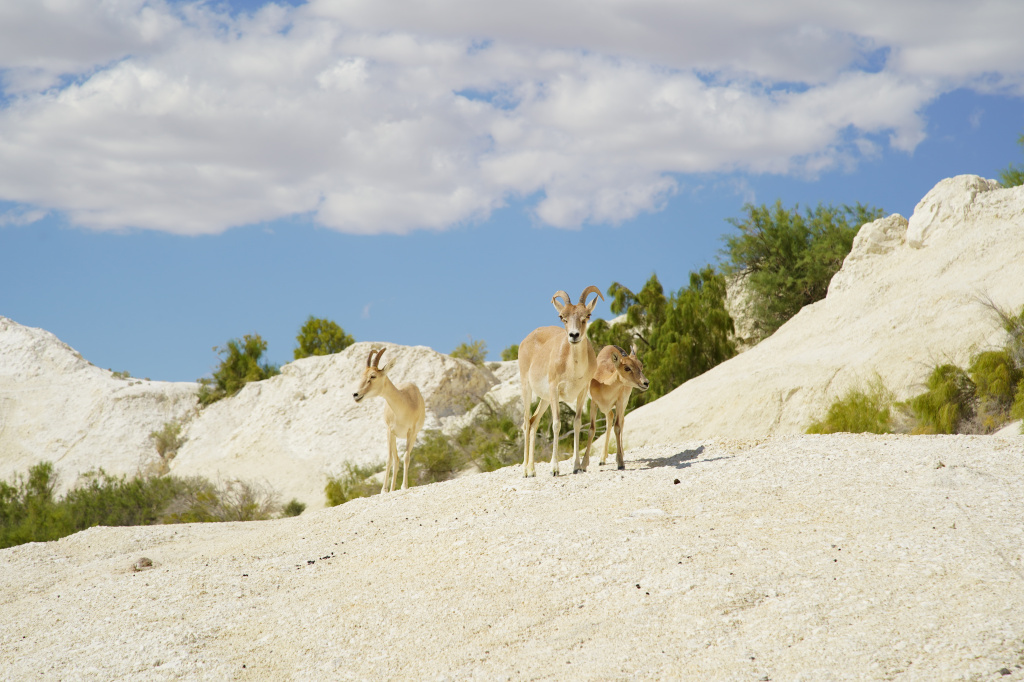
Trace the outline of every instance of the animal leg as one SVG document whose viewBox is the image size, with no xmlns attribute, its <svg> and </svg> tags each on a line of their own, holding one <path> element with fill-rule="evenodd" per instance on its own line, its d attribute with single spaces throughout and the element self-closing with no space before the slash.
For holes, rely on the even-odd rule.
<svg viewBox="0 0 1024 682">
<path fill-rule="evenodd" d="M 524 458 L 523 464 L 524 477 L 535 476 L 531 454 L 532 450 L 533 438 L 531 437 L 533 420 L 531 413 L 532 392 L 527 378 L 521 375 L 522 387 L 522 396 L 524 405 L 523 414 Z"/>
<path fill-rule="evenodd" d="M 624 459 L 624 454 L 622 440 L 622 432 L 624 424 L 625 401 L 620 401 L 620 404 L 616 407 L 615 422 L 615 432 L 617 449 L 616 458 L 617 470 L 625 470 Z"/>
<path fill-rule="evenodd" d="M 403 481 L 402 488 L 403 490 L 408 489 L 408 479 L 411 460 L 411 454 L 414 446 L 417 433 L 414 429 L 410 429 L 407 433 L 406 438 L 406 449 L 403 470 Z"/>
<path fill-rule="evenodd" d="M 392 462 L 391 473 L 391 478 L 389 491 L 395 491 L 397 479 L 398 474 L 399 460 L 397 452 L 397 434 L 393 431 L 389 431 L 389 457 Z"/>
<path fill-rule="evenodd" d="M 598 407 L 595 402 L 591 399 L 590 406 L 590 421 L 587 444 L 584 459 L 584 468 L 586 469 L 589 464 L 591 449 L 592 444 L 594 440 L 594 436 L 596 429 L 596 416 Z M 603 459 L 601 463 L 603 464 Z"/>
<path fill-rule="evenodd" d="M 549 401 L 550 405 L 552 422 L 553 440 L 551 461 L 552 469 L 552 476 L 559 476 L 559 460 L 558 455 L 560 430 L 559 407 L 559 401 L 557 392 L 557 388 L 555 388 Z"/>
<path fill-rule="evenodd" d="M 610 448 L 610 443 L 612 419 L 612 412 L 610 409 L 608 413 L 604 413 L 606 421 L 606 429 L 603 440 L 603 453 L 600 462 L 601 466 L 606 464 Z"/>
<path fill-rule="evenodd" d="M 589 454 L 583 462 L 581 467 L 580 452 L 580 434 L 582 423 L 582 410 L 586 397 L 585 390 L 576 401 L 574 420 L 573 424 L 574 430 L 574 456 L 573 473 L 585 472 L 589 463 Z"/>
</svg>

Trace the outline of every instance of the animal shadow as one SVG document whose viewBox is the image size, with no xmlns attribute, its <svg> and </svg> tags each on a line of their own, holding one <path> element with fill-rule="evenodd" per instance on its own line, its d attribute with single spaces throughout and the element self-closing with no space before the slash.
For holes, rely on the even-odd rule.
<svg viewBox="0 0 1024 682">
<path fill-rule="evenodd" d="M 638 463 L 645 465 L 648 468 L 653 468 L 671 466 L 680 469 L 690 467 L 693 460 L 697 459 L 704 451 L 704 446 L 702 445 L 694 449 L 689 449 L 665 458 L 639 459 Z"/>
</svg>

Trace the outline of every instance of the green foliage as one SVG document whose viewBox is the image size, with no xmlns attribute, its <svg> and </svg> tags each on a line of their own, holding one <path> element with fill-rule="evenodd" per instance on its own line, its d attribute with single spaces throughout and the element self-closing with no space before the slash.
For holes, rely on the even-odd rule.
<svg viewBox="0 0 1024 682">
<path fill-rule="evenodd" d="M 956 433 L 961 422 L 973 416 L 973 403 L 976 393 L 974 384 L 966 372 L 952 364 L 946 364 L 935 367 L 928 379 L 926 392 L 910 400 L 910 406 L 920 425 L 918 432 L 950 434 Z"/>
<path fill-rule="evenodd" d="M 310 315 L 301 328 L 296 338 L 297 346 L 293 351 L 294 359 L 299 359 L 312 356 L 322 356 L 340 352 L 355 342 L 354 338 L 346 333 L 338 324 L 330 320 L 318 318 Z"/>
<path fill-rule="evenodd" d="M 422 432 L 419 436 L 412 455 L 410 467 L 410 485 L 420 485 L 447 480 L 465 468 L 472 458 L 461 448 L 457 448 L 454 443 L 439 430 L 432 429 Z M 399 470 L 399 479 L 403 476 Z"/>
<path fill-rule="evenodd" d="M 1019 166 L 1011 164 L 1000 172 L 1000 181 L 1003 186 L 1008 188 L 1017 186 L 1024 185 L 1024 166 Z M 1024 149 L 1024 133 L 1018 139 L 1018 144 Z"/>
<path fill-rule="evenodd" d="M 1014 400 L 1010 410 L 1010 418 L 1016 420 L 1024 420 L 1024 380 L 1018 384 Z M 1022 423 L 1021 432 L 1024 433 L 1024 425 Z"/>
<path fill-rule="evenodd" d="M 27 476 L 16 476 L 13 483 L 0 481 L 0 548 L 31 542 L 55 540 L 94 526 L 122 526 L 201 521 L 255 520 L 269 518 L 278 512 L 277 495 L 271 490 L 238 480 L 229 481 L 219 487 L 200 477 L 186 479 L 170 476 L 114 477 L 101 469 L 83 475 L 72 489 L 59 499 L 55 495 L 58 477 L 52 463 L 42 462 L 30 468 Z"/>
<path fill-rule="evenodd" d="M 892 429 L 892 417 L 893 395 L 884 385 L 880 377 L 876 377 L 875 381 L 866 389 L 852 388 L 841 398 L 834 402 L 823 419 L 815 422 L 808 428 L 807 433 L 814 434 L 823 434 L 843 432 L 850 433 L 889 433 Z"/>
<path fill-rule="evenodd" d="M 739 234 L 725 236 L 723 271 L 727 274 L 742 273 L 747 279 L 753 297 L 754 329 L 758 339 L 769 336 L 803 307 L 825 297 L 829 283 L 852 247 L 853 239 L 863 224 L 881 217 L 885 213 L 880 209 L 862 205 L 837 207 L 820 205 L 801 214 L 798 206 L 786 210 L 778 200 L 774 207 L 745 205 L 743 219 L 729 219 L 730 223 L 739 230 Z"/>
<path fill-rule="evenodd" d="M 184 438 L 181 436 L 182 426 L 180 422 L 174 421 L 167 421 L 159 431 L 152 431 L 149 436 L 150 440 L 153 441 L 159 456 L 166 461 L 174 458 L 178 450 L 184 442 Z"/>
<path fill-rule="evenodd" d="M 612 344 L 627 348 L 636 340 L 650 386 L 647 392 L 633 394 L 635 405 L 646 404 L 669 392 L 686 381 L 705 372 L 736 354 L 733 322 L 725 308 L 726 290 L 725 277 L 707 265 L 698 272 L 691 272 L 689 285 L 666 297 L 658 277 L 654 274 L 637 294 L 615 281 L 608 289 L 613 314 L 626 314 L 626 321 L 611 325 L 602 320 L 595 320 L 588 332 L 596 347 Z"/>
<path fill-rule="evenodd" d="M 130 372 L 126 370 L 122 371 L 115 371 L 111 370 L 113 378 L 122 379 L 124 380 L 132 378 Z"/>
<path fill-rule="evenodd" d="M 241 339 L 230 339 L 225 346 L 215 350 L 221 357 L 221 362 L 213 374 L 213 379 L 200 379 L 199 402 L 203 405 L 208 405 L 220 399 L 234 395 L 247 383 L 267 379 L 280 373 L 278 366 L 260 361 L 267 348 L 267 343 L 258 335 L 246 335 Z"/>
<path fill-rule="evenodd" d="M 327 506 L 336 506 L 357 498 L 371 496 L 380 490 L 381 485 L 367 480 L 385 469 L 384 463 L 373 465 L 363 466 L 345 462 L 345 471 L 340 477 L 329 477 L 325 489 L 325 493 L 327 500 Z"/>
<path fill-rule="evenodd" d="M 55 496 L 57 476 L 51 463 L 44 462 L 31 467 L 27 478 L 17 477 L 13 485 L 0 481 L 0 549 L 28 542 L 54 540 L 97 525 L 110 526 L 146 525 L 160 522 L 162 511 L 180 491 L 180 481 L 169 477 L 137 478 L 113 477 L 100 470 L 83 476 L 83 482 L 58 501 Z"/>
<path fill-rule="evenodd" d="M 990 406 L 990 409 L 1007 410 L 1014 399 L 1014 392 L 1022 374 L 1021 370 L 1016 366 L 1008 350 L 1002 350 L 983 352 L 975 357 L 968 372 L 977 390 L 977 397 L 982 404 Z"/>
<path fill-rule="evenodd" d="M 297 498 L 293 498 L 282 510 L 282 517 L 293 517 L 301 515 L 308 505 L 297 500 Z"/>
<path fill-rule="evenodd" d="M 183 488 L 172 502 L 164 516 L 164 522 L 171 523 L 245 521 L 265 520 L 276 516 L 281 510 L 278 494 L 270 488 L 251 482 L 235 479 L 228 479 L 218 484 L 199 477 L 181 479 Z"/>
<path fill-rule="evenodd" d="M 454 358 L 467 360 L 476 365 L 482 366 L 486 358 L 487 352 L 486 342 L 482 340 L 473 341 L 471 338 L 469 343 L 464 342 L 459 344 L 449 355 Z"/>
<path fill-rule="evenodd" d="M 519 346 L 518 344 L 513 344 L 504 349 L 501 353 L 501 357 L 502 361 L 511 361 L 518 360 Z"/>
</svg>

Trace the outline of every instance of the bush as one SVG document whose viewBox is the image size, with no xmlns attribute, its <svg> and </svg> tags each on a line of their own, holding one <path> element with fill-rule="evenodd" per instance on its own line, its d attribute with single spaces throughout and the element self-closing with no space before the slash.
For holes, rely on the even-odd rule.
<svg viewBox="0 0 1024 682">
<path fill-rule="evenodd" d="M 297 345 L 293 352 L 295 360 L 313 356 L 321 356 L 340 352 L 355 342 L 354 338 L 346 333 L 337 323 L 327 319 L 316 318 L 310 314 L 296 337 Z"/>
<path fill-rule="evenodd" d="M 956 433 L 961 422 L 973 416 L 973 403 L 976 392 L 974 384 L 965 371 L 951 364 L 936 366 L 927 380 L 927 392 L 909 400 L 910 407 L 921 425 L 917 432 L 949 434 Z"/>
<path fill-rule="evenodd" d="M 325 489 L 325 493 L 327 500 L 327 506 L 337 506 L 353 499 L 370 496 L 380 491 L 380 484 L 369 481 L 372 476 L 384 470 L 385 467 L 383 463 L 365 466 L 355 465 L 347 461 L 344 465 L 345 471 L 340 477 L 329 477 Z"/>
<path fill-rule="evenodd" d="M 740 274 L 746 278 L 752 297 L 753 328 L 757 339 L 762 339 L 770 335 L 804 306 L 824 298 L 831 280 L 852 248 L 853 239 L 862 225 L 884 215 L 883 210 L 863 205 L 835 207 L 819 205 L 801 215 L 797 205 L 787 211 L 778 200 L 773 207 L 744 205 L 745 217 L 728 221 L 741 232 L 737 235 L 726 235 L 722 269 L 726 275 Z"/>
<path fill-rule="evenodd" d="M 518 360 L 519 344 L 513 344 L 504 349 L 501 353 L 501 357 L 502 361 L 513 361 Z"/>
<path fill-rule="evenodd" d="M 293 517 L 301 515 L 308 506 L 294 498 L 282 509 L 282 516 L 287 517 Z"/>
<path fill-rule="evenodd" d="M 823 419 L 815 422 L 808 428 L 807 433 L 814 434 L 823 434 L 843 432 L 850 433 L 891 433 L 893 395 L 884 385 L 880 377 L 876 377 L 875 381 L 866 390 L 851 388 L 844 396 L 833 403 Z"/>
<path fill-rule="evenodd" d="M 181 446 L 184 442 L 184 438 L 181 436 L 182 426 L 180 422 L 174 421 L 169 421 L 158 431 L 152 431 L 149 436 L 150 440 L 154 443 L 158 454 L 162 461 L 163 467 L 160 473 L 167 473 L 167 466 L 174 457 Z"/>
<path fill-rule="evenodd" d="M 216 350 L 221 357 L 221 362 L 213 374 L 213 379 L 200 378 L 199 402 L 203 405 L 208 405 L 220 399 L 234 395 L 247 383 L 267 379 L 280 373 L 278 366 L 260 361 L 267 348 L 267 343 L 258 335 L 246 335 L 241 339 L 230 339 L 225 346 Z"/>
<path fill-rule="evenodd" d="M 475 365 L 482 366 L 486 359 L 487 351 L 486 342 L 482 340 L 474 341 L 471 338 L 469 343 L 463 342 L 452 351 L 449 355 L 454 358 L 467 360 Z"/>
<path fill-rule="evenodd" d="M 1008 188 L 1017 186 L 1024 185 L 1024 166 L 1017 166 L 1011 164 L 1000 172 L 1000 181 L 1003 186 Z M 1024 149 L 1024 133 L 1018 139 L 1018 144 Z"/>
<path fill-rule="evenodd" d="M 147 525 L 162 522 L 162 512 L 182 489 L 181 480 L 168 477 L 135 478 L 115 477 L 100 470 L 83 475 L 81 482 L 60 500 L 55 499 L 57 475 L 51 462 L 42 462 L 30 468 L 28 478 L 16 477 L 14 485 L 0 481 L 0 548 L 28 542 L 54 540 L 97 525 L 110 526 Z"/>
<path fill-rule="evenodd" d="M 1015 364 L 1008 350 L 1003 350 L 983 352 L 975 357 L 968 371 L 977 391 L 977 396 L 982 405 L 989 411 L 1007 411 L 1014 400 L 1014 392 L 1021 379 L 1022 372 Z"/>
<path fill-rule="evenodd" d="M 238 479 L 228 479 L 218 484 L 199 477 L 181 479 L 182 489 L 171 503 L 162 520 L 167 523 L 250 521 L 271 519 L 281 511 L 278 493 L 263 485 Z"/>
<path fill-rule="evenodd" d="M 1010 417 L 1015 420 L 1019 419 L 1024 420 L 1024 381 L 1018 384 L 1014 401 L 1010 410 Z M 1024 433 L 1024 424 L 1022 424 L 1022 433 Z"/>
</svg>

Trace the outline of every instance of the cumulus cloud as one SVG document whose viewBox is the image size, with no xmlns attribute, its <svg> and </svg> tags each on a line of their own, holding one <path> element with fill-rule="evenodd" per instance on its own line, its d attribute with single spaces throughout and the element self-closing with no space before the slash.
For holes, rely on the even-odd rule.
<svg viewBox="0 0 1024 682">
<path fill-rule="evenodd" d="M 686 174 L 736 171 L 812 175 L 879 154 L 879 141 L 909 153 L 924 139 L 923 107 L 941 93 L 961 86 L 1023 94 L 1024 45 L 1014 28 L 1024 23 L 1024 6 L 1011 0 L 968 7 L 953 2 L 863 3 L 679 3 L 667 0 L 555 0 L 500 3 L 475 0 L 313 0 L 297 7 L 269 4 L 254 13 L 223 14 L 216 3 L 145 0 L 68 0 L 54 4 L 22 1 L 0 5 L 0 200 L 63 213 L 76 224 L 98 229 L 143 228 L 186 234 L 217 233 L 229 228 L 304 213 L 327 227 L 358 234 L 441 228 L 485 218 L 512 198 L 528 198 L 539 222 L 568 229 L 595 222 L 616 223 L 662 207 Z"/>
</svg>

